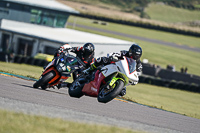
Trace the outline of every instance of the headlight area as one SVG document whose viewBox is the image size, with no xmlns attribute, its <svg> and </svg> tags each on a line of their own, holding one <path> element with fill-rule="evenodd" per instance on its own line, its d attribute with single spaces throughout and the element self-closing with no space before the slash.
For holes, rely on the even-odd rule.
<svg viewBox="0 0 200 133">
<path fill-rule="evenodd" d="M 58 68 L 56 69 L 60 72 L 66 71 L 66 67 L 64 63 L 59 63 L 56 68 Z"/>
</svg>

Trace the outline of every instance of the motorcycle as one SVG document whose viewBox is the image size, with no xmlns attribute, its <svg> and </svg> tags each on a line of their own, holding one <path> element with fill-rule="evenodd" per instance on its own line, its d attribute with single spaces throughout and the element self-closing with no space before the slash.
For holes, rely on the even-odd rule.
<svg viewBox="0 0 200 133">
<path fill-rule="evenodd" d="M 68 48 L 59 55 L 61 56 L 56 57 L 45 67 L 43 72 L 38 81 L 36 81 L 33 85 L 34 89 L 35 88 L 41 87 L 44 91 L 47 88 L 53 87 L 53 89 L 55 85 L 56 86 L 61 83 L 67 80 L 71 75 L 74 71 L 85 69 L 85 65 L 84 64 L 79 58 L 74 56 L 73 54 L 69 52 L 71 47 L 69 44 L 69 48 Z"/>
<path fill-rule="evenodd" d="M 127 57 L 122 57 L 125 59 L 123 59 L 111 64 L 103 66 L 104 67 L 100 68 L 93 72 L 89 75 L 82 74 L 74 81 L 72 83 L 68 90 L 70 96 L 73 97 L 79 98 L 83 96 L 84 95 L 93 97 L 97 97 L 98 101 L 99 102 L 106 103 L 112 100 L 119 95 L 122 90 L 124 87 L 134 83 L 134 82 L 138 82 L 139 79 L 138 74 L 136 70 L 136 61 L 132 59 Z"/>
</svg>

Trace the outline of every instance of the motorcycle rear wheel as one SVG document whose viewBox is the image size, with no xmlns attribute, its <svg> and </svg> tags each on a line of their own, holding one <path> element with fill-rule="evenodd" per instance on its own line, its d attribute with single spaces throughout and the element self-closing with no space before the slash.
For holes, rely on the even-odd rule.
<svg viewBox="0 0 200 133">
<path fill-rule="evenodd" d="M 46 88 L 46 86 L 50 80 L 54 78 L 56 74 L 54 73 L 56 72 L 52 71 L 44 75 L 37 81 L 32 85 L 34 86 L 32 87 L 37 88 L 41 86 L 41 87 L 44 91 Z"/>
<path fill-rule="evenodd" d="M 117 96 L 119 95 L 122 90 L 124 86 L 124 82 L 123 81 L 119 79 L 119 80 L 116 81 L 114 85 L 114 88 L 109 88 L 108 90 L 108 88 L 104 86 L 105 87 L 101 88 L 97 98 L 98 100 L 98 102 L 106 103 L 112 100 Z"/>
<path fill-rule="evenodd" d="M 76 79 L 70 86 L 68 90 L 69 95 L 72 97 L 81 98 L 79 97 L 83 96 L 82 89 L 84 85 L 85 84 L 80 84 L 78 85 L 77 83 L 79 79 Z"/>
</svg>

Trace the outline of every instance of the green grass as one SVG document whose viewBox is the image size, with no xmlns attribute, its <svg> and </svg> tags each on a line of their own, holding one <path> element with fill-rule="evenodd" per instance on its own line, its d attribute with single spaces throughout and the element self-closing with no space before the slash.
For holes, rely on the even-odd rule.
<svg viewBox="0 0 200 133">
<path fill-rule="evenodd" d="M 128 86 L 127 89 L 127 93 L 125 96 L 126 99 L 130 99 L 135 102 L 154 107 L 174 112 L 192 117 L 200 119 L 200 95 L 199 93 L 195 93 L 179 90 L 162 87 L 155 86 L 146 84 L 137 84 L 139 85 L 132 86 Z"/>
<path fill-rule="evenodd" d="M 0 126 L 0 132 L 3 133 L 123 133 L 139 133 L 139 131 L 133 131 L 129 129 L 115 127 L 113 126 L 109 126 L 93 124 L 87 124 L 75 122 L 66 121 L 56 118 L 49 118 L 41 116 L 29 115 L 18 113 L 8 111 L 0 110 L 0 121 L 1 119 Z"/>
<path fill-rule="evenodd" d="M 107 30 L 114 31 L 127 34 L 143 37 L 153 39 L 159 40 L 167 42 L 175 43 L 179 45 L 185 45 L 187 46 L 200 48 L 200 38 L 198 37 L 187 36 L 173 33 L 166 32 L 154 30 L 137 27 L 124 25 L 112 23 L 108 23 L 108 25 L 106 26 L 98 24 L 93 24 L 93 20 L 89 19 L 83 18 L 78 17 L 70 16 L 68 22 L 73 23 L 74 23 L 74 20 L 76 20 L 76 24 L 79 24 L 94 27 Z M 134 39 L 130 38 L 129 37 L 129 41 L 134 41 Z M 72 26 L 66 26 L 69 28 L 73 28 Z M 87 31 L 94 32 L 89 30 L 84 29 L 86 31 Z M 78 27 L 74 28 L 80 30 L 79 29 Z M 112 37 L 114 35 L 108 35 Z M 97 31 L 96 33 L 98 33 Z"/>
<path fill-rule="evenodd" d="M 199 5 L 195 5 L 195 8 L 199 8 L 200 10 L 200 3 Z"/>
<path fill-rule="evenodd" d="M 198 11 L 192 11 L 184 9 L 172 7 L 172 6 L 163 5 L 159 4 L 155 4 L 151 3 L 145 10 L 145 12 L 152 18 L 150 19 L 157 20 L 171 23 L 178 22 L 184 22 L 198 20 L 200 19 L 200 12 Z"/>
<path fill-rule="evenodd" d="M 162 87 L 154 86 L 140 83 L 134 86 L 128 86 L 127 89 L 127 93 L 125 96 L 126 99 L 131 99 L 131 100 L 141 104 L 148 105 L 154 107 L 160 108 L 165 110 L 174 112 L 196 118 L 200 119 L 200 95 L 199 93 L 195 93 L 184 91 L 178 90 Z M 21 75 L 26 76 L 26 72 L 33 77 L 36 75 L 35 79 L 36 78 L 37 78 L 37 80 L 41 73 L 42 67 L 36 67 L 28 65 L 22 64 L 17 64 L 13 63 L 13 64 L 2 62 L 0 62 L 0 71 L 4 71 Z M 25 71 L 21 71 L 20 69 L 16 69 L 16 68 L 20 68 Z M 71 78 L 70 83 L 72 80 Z"/>
<path fill-rule="evenodd" d="M 194 52 L 177 48 L 151 43 L 145 41 L 129 38 L 124 37 L 106 33 L 76 27 L 75 29 L 78 30 L 94 33 L 121 39 L 135 42 L 139 44 L 143 48 L 143 52 L 142 59 L 146 58 L 151 63 L 159 65 L 163 68 L 167 68 L 165 67 L 169 64 L 173 64 L 176 68 L 176 71 L 180 71 L 181 66 L 188 67 L 188 73 L 198 75 L 200 75 L 200 55 L 198 52 Z M 147 38 L 152 38 L 168 42 L 174 42 L 181 45 L 186 44 L 189 46 L 194 47 L 200 47 L 200 38 L 175 34 L 158 31 L 145 29 L 136 27 L 126 26 L 111 23 L 107 26 L 92 24 L 91 20 L 87 19 L 77 18 L 77 23 L 89 26 L 89 24 L 93 27 L 104 28 L 106 29 L 120 32 L 120 28 L 122 33 L 136 34 L 139 36 L 145 37 L 150 36 Z M 73 22 L 73 18 L 71 18 L 70 22 Z M 67 26 L 71 29 L 73 27 Z M 183 42 L 188 42 L 186 43 Z"/>
<path fill-rule="evenodd" d="M 0 72 L 6 72 L 18 75 L 20 75 L 33 78 L 38 79 L 42 73 L 43 69 L 42 67 L 35 66 L 23 64 L 11 63 L 0 62 Z"/>
</svg>

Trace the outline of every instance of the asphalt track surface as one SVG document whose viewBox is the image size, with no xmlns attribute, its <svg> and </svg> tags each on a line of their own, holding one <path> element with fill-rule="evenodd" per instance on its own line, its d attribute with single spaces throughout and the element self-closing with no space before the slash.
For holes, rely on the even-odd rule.
<svg viewBox="0 0 200 133">
<path fill-rule="evenodd" d="M 179 45 L 175 43 L 167 42 L 159 40 L 147 38 L 133 35 L 128 34 L 124 33 L 117 32 L 103 29 L 93 27 L 89 26 L 82 25 L 78 24 L 74 25 L 77 27 L 93 30 L 96 31 L 103 32 L 107 33 L 121 36 L 131 38 L 140 40 L 148 42 L 162 45 L 169 46 L 177 48 L 191 51 L 196 52 L 200 52 L 200 48 L 188 47 L 190 46 L 183 45 Z M 68 23 L 69 25 L 73 25 L 72 23 Z"/>
<path fill-rule="evenodd" d="M 68 94 L 67 89 L 52 89 L 44 90 L 31 88 L 34 82 L 22 79 L 0 75 L 0 109 L 13 110 L 18 112 L 22 112 L 30 114 L 42 115 L 46 116 L 51 117 L 61 118 L 66 120 L 98 124 L 109 125 L 128 128 L 147 132 L 162 133 L 177 133 L 181 132 L 188 133 L 200 133 L 200 119 L 197 119 L 174 113 L 142 105 L 135 103 L 123 101 L 115 99 L 110 102 L 106 104 L 100 103 L 97 102 L 96 98 L 84 96 L 79 99 L 70 97 Z"/>
</svg>

